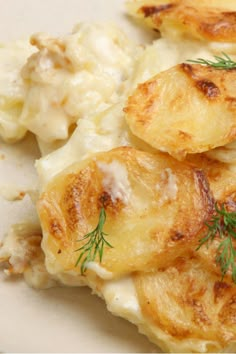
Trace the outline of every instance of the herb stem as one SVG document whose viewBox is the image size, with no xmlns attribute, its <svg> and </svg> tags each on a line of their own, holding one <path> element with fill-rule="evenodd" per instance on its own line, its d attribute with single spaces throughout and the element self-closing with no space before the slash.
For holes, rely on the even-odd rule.
<svg viewBox="0 0 236 354">
<path fill-rule="evenodd" d="M 233 240 L 236 240 L 236 212 L 228 212 L 225 208 L 224 203 L 220 209 L 216 203 L 215 206 L 215 214 L 210 221 L 206 225 L 208 228 L 208 234 L 199 240 L 199 245 L 197 248 L 198 251 L 204 244 L 208 245 L 209 243 L 214 241 L 217 236 L 219 237 L 220 243 L 217 249 L 215 261 L 220 267 L 223 280 L 228 271 L 232 270 L 232 279 L 235 284 L 236 282 L 236 251 Z"/>
<path fill-rule="evenodd" d="M 84 245 L 74 251 L 80 253 L 75 265 L 77 267 L 81 262 L 80 268 L 82 276 L 87 271 L 87 264 L 90 262 L 95 261 L 97 254 L 101 264 L 103 256 L 104 250 L 105 245 L 112 248 L 112 246 L 105 238 L 107 235 L 103 230 L 106 219 L 106 214 L 105 209 L 103 206 L 100 211 L 98 223 L 94 230 L 88 233 L 77 242 L 88 240 Z"/>
<path fill-rule="evenodd" d="M 236 62 L 231 59 L 226 53 L 222 52 L 222 57 L 218 56 L 214 56 L 215 60 L 216 61 L 201 59 L 203 58 L 199 58 L 195 60 L 187 60 L 187 61 L 192 63 L 210 66 L 216 69 L 221 70 L 226 70 L 235 69 L 236 67 Z"/>
</svg>

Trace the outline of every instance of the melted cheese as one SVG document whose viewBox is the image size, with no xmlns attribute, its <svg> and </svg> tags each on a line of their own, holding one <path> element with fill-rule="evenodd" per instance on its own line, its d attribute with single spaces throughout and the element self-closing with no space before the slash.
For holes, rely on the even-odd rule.
<svg viewBox="0 0 236 354">
<path fill-rule="evenodd" d="M 80 161 L 92 155 L 97 152 L 106 151 L 119 146 L 123 146 L 127 145 L 136 146 L 136 142 L 131 137 L 129 130 L 124 120 L 123 108 L 125 104 L 125 98 L 120 97 L 120 103 L 111 106 L 101 112 L 88 114 L 77 122 L 77 127 L 68 142 L 61 148 L 38 161 L 36 165 L 40 179 L 41 185 L 45 185 L 51 178 L 73 163 Z M 156 41 L 151 45 L 147 46 L 143 51 L 139 50 L 139 54 L 132 64 L 133 69 L 129 73 L 130 77 L 126 84 L 126 88 L 123 92 L 122 96 L 127 95 L 127 91 L 132 93 L 137 84 L 149 79 L 156 74 L 188 59 L 194 59 L 197 57 L 212 58 L 212 55 L 219 54 L 224 49 L 236 53 L 235 47 L 231 44 L 217 43 L 202 44 L 197 41 L 191 41 L 186 39 L 176 43 L 176 42 L 168 38 L 163 38 Z M 148 146 L 143 147 L 147 150 Z"/>
<path fill-rule="evenodd" d="M 19 118 L 23 106 L 25 95 L 25 87 L 22 79 L 20 73 L 23 66 L 26 62 L 28 57 L 33 53 L 33 47 L 26 41 L 19 41 L 0 45 L 0 137 L 7 142 L 15 142 L 23 138 L 27 129 L 19 123 Z"/>
<path fill-rule="evenodd" d="M 43 142 L 47 144 L 57 140 L 66 140 L 69 135 L 69 128 L 80 119 L 102 111 L 118 101 L 126 88 L 126 82 L 130 76 L 133 66 L 132 62 L 136 52 L 136 48 L 119 29 L 111 25 L 87 24 L 78 24 L 72 33 L 62 38 L 54 38 L 42 33 L 34 35 L 30 40 L 40 50 L 30 58 L 23 71 L 23 76 L 27 86 L 27 95 L 20 120 L 22 124 L 36 135 Z"/>
<path fill-rule="evenodd" d="M 124 317 L 132 322 L 142 319 L 141 309 L 140 308 L 135 288 L 133 281 L 131 277 L 127 277 L 120 280 L 115 280 L 106 282 L 101 289 L 101 293 L 105 300 L 109 311 L 116 315 Z"/>
<path fill-rule="evenodd" d="M 41 185 L 45 185 L 51 178 L 73 163 L 80 161 L 88 157 L 97 152 L 106 151 L 119 146 L 130 145 L 134 147 L 135 143 L 131 136 L 124 119 L 123 108 L 125 104 L 125 98 L 120 97 L 120 103 L 111 106 L 101 112 L 88 114 L 77 122 L 77 127 L 68 142 L 61 148 L 38 161 L 36 165 L 40 179 Z M 152 46 L 148 46 L 144 51 L 140 53 L 134 64 L 132 64 L 134 72 L 130 71 L 130 77 L 126 84 L 126 90 L 132 91 L 138 83 L 147 80 L 155 74 L 187 58 L 193 57 L 197 50 L 198 55 L 206 54 L 206 50 L 202 48 L 199 44 L 188 41 L 182 42 L 180 51 L 175 42 L 166 39 L 162 39 L 155 42 Z M 125 90 L 122 95 L 125 97 Z M 208 49 L 208 57 L 210 56 Z"/>
<path fill-rule="evenodd" d="M 164 204 L 172 201 L 176 199 L 179 187 L 178 189 L 178 181 L 177 177 L 172 171 L 169 167 L 163 171 L 161 175 L 161 179 L 160 183 L 157 184 L 155 189 L 158 191 L 164 190 L 164 194 L 161 194 L 161 198 L 158 201 L 159 206 L 163 206 Z"/>
<path fill-rule="evenodd" d="M 122 110 L 124 105 L 121 103 L 113 106 L 100 114 L 88 116 L 87 119 L 82 119 L 78 121 L 78 126 L 66 145 L 36 162 L 36 166 L 40 179 L 41 185 L 46 185 L 48 181 L 52 179 L 57 174 L 72 164 L 83 160 L 91 156 L 97 152 L 106 151 L 119 146 L 129 145 L 130 143 Z"/>
<path fill-rule="evenodd" d="M 106 164 L 99 161 L 97 164 L 101 172 L 104 174 L 103 183 L 104 190 L 110 195 L 113 203 L 120 199 L 124 204 L 128 204 L 130 198 L 131 192 L 131 188 L 130 183 L 128 177 L 128 173 L 126 169 L 122 164 L 115 160 L 110 163 L 111 164 Z"/>
<path fill-rule="evenodd" d="M 153 44 L 146 47 L 143 52 L 141 52 L 136 62 L 130 90 L 135 89 L 138 84 L 146 81 L 160 72 L 168 69 L 180 63 L 186 62 L 188 60 L 199 58 L 212 59 L 214 55 L 221 55 L 223 51 L 229 53 L 233 58 L 236 54 L 236 45 L 233 43 L 221 43 L 213 42 L 205 43 L 195 40 L 183 39 L 180 41 L 176 41 L 168 37 L 166 38 L 162 38 L 153 42 Z"/>
<path fill-rule="evenodd" d="M 97 262 L 88 262 L 86 265 L 87 270 L 89 270 L 96 274 L 99 278 L 106 280 L 112 279 L 113 277 L 113 273 L 107 270 L 103 267 Z"/>
</svg>

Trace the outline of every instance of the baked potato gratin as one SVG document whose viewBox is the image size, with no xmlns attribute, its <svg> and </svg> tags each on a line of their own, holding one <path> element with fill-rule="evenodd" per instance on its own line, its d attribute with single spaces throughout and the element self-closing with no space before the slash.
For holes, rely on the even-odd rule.
<svg viewBox="0 0 236 354">
<path fill-rule="evenodd" d="M 39 178 L 39 192 L 35 202 L 40 221 L 40 225 L 14 224 L 4 239 L 0 251 L 0 259 L 7 275 L 22 274 L 29 285 L 36 288 L 47 288 L 60 285 L 71 286 L 88 286 L 105 301 L 109 311 L 136 324 L 139 330 L 165 352 L 236 352 L 236 0 L 131 0 L 126 4 L 130 18 L 157 31 L 156 38 L 152 44 L 137 45 L 114 25 L 80 23 L 66 36 L 57 38 L 41 33 L 33 35 L 29 43 L 19 42 L 0 46 L 0 136 L 7 144 L 22 140 L 27 132 L 33 133 L 37 140 L 42 156 L 35 164 Z"/>
</svg>

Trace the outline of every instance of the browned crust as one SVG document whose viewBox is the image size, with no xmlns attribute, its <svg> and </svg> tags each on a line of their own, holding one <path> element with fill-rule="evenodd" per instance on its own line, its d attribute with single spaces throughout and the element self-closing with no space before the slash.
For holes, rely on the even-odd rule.
<svg viewBox="0 0 236 354">
<path fill-rule="evenodd" d="M 157 5 L 151 0 L 149 5 L 141 6 L 137 11 L 137 13 L 145 18 L 151 19 L 151 25 L 156 29 L 162 31 L 162 25 L 166 23 L 169 24 L 175 24 L 177 27 L 180 26 L 185 35 L 191 36 L 211 41 L 230 42 L 234 42 L 236 39 L 236 11 L 224 11 L 224 10 L 212 7 L 202 6 L 198 7 L 196 1 L 196 6 L 192 6 L 192 4 L 187 1 L 184 0 L 180 1 L 170 1 L 172 2 Z"/>
<path fill-rule="evenodd" d="M 104 231 L 110 235 L 109 242 L 114 246 L 104 251 L 103 266 L 119 275 L 131 271 L 139 270 L 144 267 L 151 268 L 164 265 L 168 262 L 172 262 L 180 254 L 188 253 L 190 248 L 195 247 L 197 235 L 202 229 L 211 212 L 212 204 L 212 198 L 205 176 L 199 169 L 195 169 L 187 164 L 176 162 L 173 158 L 160 154 L 154 155 L 136 150 L 132 148 L 118 148 L 109 152 L 98 154 L 96 158 L 87 161 L 83 168 L 75 167 L 69 173 L 65 172 L 51 183 L 39 200 L 38 209 L 43 229 L 48 237 L 47 241 L 49 250 L 56 255 L 60 254 L 60 263 L 62 258 L 60 253 L 67 253 L 68 257 L 64 262 L 74 269 L 76 258 L 74 250 L 78 248 L 77 240 L 82 240 L 83 236 L 94 229 L 97 224 L 100 210 L 104 205 L 107 215 L 107 219 Z M 121 199 L 113 200 L 103 184 L 104 176 L 98 166 L 99 160 L 109 164 L 114 159 L 123 163 L 129 175 L 129 181 L 132 185 L 131 192 L 133 198 L 141 198 L 138 203 L 147 203 L 146 209 L 136 209 L 135 201 L 127 205 Z M 176 199 L 165 199 L 165 193 L 169 190 L 168 179 L 163 179 L 162 175 L 167 169 L 171 169 L 176 177 L 178 186 Z M 139 164 L 141 159 L 157 167 L 152 172 Z M 167 229 L 163 221 L 163 217 L 171 217 L 170 225 Z M 142 257 L 137 258 L 136 253 L 140 254 L 139 247 L 140 242 L 144 245 Z M 181 196 L 185 193 L 186 187 L 189 192 L 184 204 Z M 129 222 L 133 225 L 132 235 L 130 235 Z M 160 191 L 155 191 L 155 185 L 160 186 Z M 150 187 L 145 187 L 150 182 L 154 189 Z M 124 250 L 129 245 L 128 252 Z M 191 215 L 191 218 L 187 218 L 187 214 Z M 138 190 L 142 191 L 140 196 Z"/>
<path fill-rule="evenodd" d="M 176 158 L 182 160 L 189 154 L 207 151 L 216 147 L 224 145 L 233 141 L 236 136 L 236 121 L 235 117 L 236 107 L 236 95 L 233 82 L 236 78 L 236 70 L 220 70 L 207 66 L 195 64 L 182 63 L 158 74 L 144 83 L 140 84 L 128 99 L 127 104 L 124 110 L 126 114 L 126 120 L 133 134 L 142 139 L 153 147 L 162 151 L 166 151 Z M 210 130 L 210 124 L 215 124 L 217 129 L 221 124 L 222 129 Z M 180 88 L 174 81 L 181 82 Z M 206 130 L 206 134 L 202 134 L 202 129 Z M 225 120 L 221 119 L 225 114 Z M 189 111 L 185 108 L 189 106 Z M 173 81 L 173 91 L 172 88 L 172 79 Z M 169 125 L 164 122 L 169 122 Z"/>
<path fill-rule="evenodd" d="M 196 65 L 192 65 L 185 63 L 181 64 L 180 63 L 180 68 L 195 82 L 195 86 L 199 91 L 203 93 L 206 98 L 210 99 L 214 99 L 218 98 L 221 94 L 220 88 L 212 81 L 208 79 L 202 78 L 200 80 L 199 76 L 196 71 L 197 66 Z M 205 74 L 207 75 L 207 71 L 211 72 L 211 68 L 209 67 Z"/>
<path fill-rule="evenodd" d="M 222 281 L 216 281 L 214 285 L 213 292 L 214 290 L 214 299 L 215 303 L 217 303 L 221 300 L 220 299 L 224 298 L 225 294 L 227 294 L 228 291 L 232 286 L 227 283 L 226 283 Z"/>
<path fill-rule="evenodd" d="M 196 82 L 196 86 L 207 98 L 212 99 L 213 99 L 220 96 L 220 92 L 221 94 L 219 87 L 216 86 L 212 81 L 206 80 L 200 80 Z"/>
<path fill-rule="evenodd" d="M 214 274 L 205 270 L 204 266 L 193 257 L 191 258 L 181 258 L 177 259 L 175 265 L 152 273 L 139 273 L 134 276 L 135 283 L 140 305 L 145 318 L 151 320 L 153 324 L 176 340 L 180 340 L 193 339 L 215 341 L 217 346 L 220 345 L 222 349 L 236 339 L 236 287 L 226 282 L 219 282 Z M 212 351 L 216 351 L 217 348 L 212 347 Z"/>
<path fill-rule="evenodd" d="M 175 6 L 176 6 L 176 4 L 168 3 L 170 4 L 165 4 L 157 6 L 151 6 L 145 5 L 147 6 L 143 6 L 137 11 L 140 13 L 144 15 L 144 17 L 149 17 L 155 15 L 160 14 L 160 13 L 170 9 Z"/>
<path fill-rule="evenodd" d="M 236 323 L 236 296 L 235 291 L 234 293 L 230 298 L 228 302 L 223 306 L 220 312 L 221 322 L 222 324 L 235 327 Z M 235 340 L 236 338 L 231 338 Z"/>
</svg>

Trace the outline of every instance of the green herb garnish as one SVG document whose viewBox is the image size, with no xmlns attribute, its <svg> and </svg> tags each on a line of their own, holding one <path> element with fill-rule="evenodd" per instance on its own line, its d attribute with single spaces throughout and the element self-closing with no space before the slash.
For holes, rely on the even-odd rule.
<svg viewBox="0 0 236 354">
<path fill-rule="evenodd" d="M 228 70 L 236 68 L 236 62 L 231 59 L 226 53 L 222 53 L 222 57 L 218 56 L 214 56 L 215 60 L 216 61 L 207 60 L 200 58 L 199 58 L 195 60 L 187 60 L 187 61 L 192 63 L 210 66 L 217 69 L 223 69 Z"/>
<path fill-rule="evenodd" d="M 87 263 L 95 260 L 98 254 L 100 263 L 102 262 L 104 247 L 106 245 L 112 249 L 112 246 L 105 238 L 107 235 L 103 230 L 106 219 L 106 213 L 104 207 L 102 207 L 99 215 L 99 219 L 98 224 L 94 230 L 85 235 L 82 239 L 78 240 L 78 242 L 85 240 L 89 240 L 81 247 L 74 251 L 77 252 L 81 252 L 76 262 L 75 267 L 81 262 L 81 273 L 83 276 L 87 268 Z"/>
<path fill-rule="evenodd" d="M 209 223 L 205 223 L 208 228 L 208 232 L 206 236 L 199 240 L 199 245 L 197 249 L 198 250 L 205 244 L 209 245 L 209 242 L 213 242 L 217 235 L 221 241 L 217 249 L 216 262 L 220 267 L 222 275 L 222 280 L 228 271 L 231 270 L 232 272 L 232 279 L 235 284 L 236 282 L 236 250 L 232 241 L 236 240 L 236 212 L 228 212 L 223 205 L 219 208 L 216 203 L 215 208 L 215 214 L 212 218 Z"/>
</svg>

